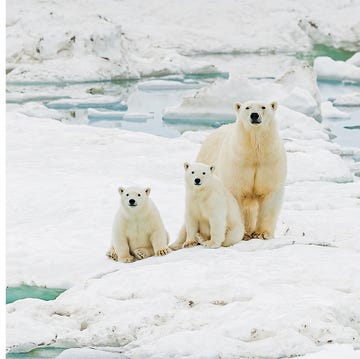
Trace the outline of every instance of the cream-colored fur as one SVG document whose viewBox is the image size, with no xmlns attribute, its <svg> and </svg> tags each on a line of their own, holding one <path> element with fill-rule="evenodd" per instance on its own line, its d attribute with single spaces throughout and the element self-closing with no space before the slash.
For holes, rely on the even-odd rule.
<svg viewBox="0 0 360 359">
<path fill-rule="evenodd" d="M 244 232 L 244 227 L 239 209 L 236 201 L 229 191 L 223 184 L 218 177 L 213 174 L 214 166 L 210 166 L 200 163 L 189 164 L 185 163 L 186 200 L 185 223 L 180 232 L 178 239 L 170 247 L 174 250 L 195 245 L 199 243 L 208 248 L 217 248 L 221 246 L 229 246 L 238 242 L 243 238 Z"/>
<path fill-rule="evenodd" d="M 170 248 L 168 247 L 169 239 L 158 210 L 153 202 L 149 197 L 150 192 L 150 188 L 143 189 L 136 187 L 124 188 L 120 186 L 119 191 L 121 198 L 121 203 L 113 222 L 112 241 L 111 247 L 107 254 L 109 257 L 126 263 L 133 262 L 135 258 L 142 259 L 155 255 L 165 255 L 170 252 Z"/>
<path fill-rule="evenodd" d="M 276 102 L 268 103 L 251 101 L 243 104 L 237 103 L 233 104 L 237 114 L 237 121 L 232 124 L 223 126 L 210 135 L 203 144 L 197 157 L 197 161 L 209 164 L 213 164 L 217 167 L 215 172 L 234 196 L 238 202 L 243 218 L 245 226 L 245 234 L 244 239 L 257 238 L 267 239 L 274 236 L 277 219 L 282 205 L 287 168 L 286 161 L 286 153 L 275 122 Z M 258 113 L 257 123 L 253 123 L 256 117 L 252 113 Z"/>
</svg>

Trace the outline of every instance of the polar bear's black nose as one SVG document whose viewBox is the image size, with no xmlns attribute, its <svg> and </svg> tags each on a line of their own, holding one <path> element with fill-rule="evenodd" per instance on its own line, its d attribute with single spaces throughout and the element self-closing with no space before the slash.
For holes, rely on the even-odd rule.
<svg viewBox="0 0 360 359">
<path fill-rule="evenodd" d="M 257 120 L 259 118 L 259 114 L 254 112 L 255 113 L 251 113 L 250 118 L 253 120 Z"/>
<path fill-rule="evenodd" d="M 259 114 L 255 112 L 254 112 L 250 114 L 251 122 L 253 124 L 260 124 L 261 122 L 261 120 L 259 118 Z"/>
<path fill-rule="evenodd" d="M 195 178 L 194 182 L 195 182 L 196 185 L 200 184 L 201 180 L 199 178 Z"/>
<path fill-rule="evenodd" d="M 129 202 L 130 205 L 134 205 L 135 204 L 135 200 L 134 199 L 130 199 Z"/>
</svg>

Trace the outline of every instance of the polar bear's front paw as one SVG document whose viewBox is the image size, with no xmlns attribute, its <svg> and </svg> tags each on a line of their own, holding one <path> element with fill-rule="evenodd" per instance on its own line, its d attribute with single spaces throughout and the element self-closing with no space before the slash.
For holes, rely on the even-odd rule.
<svg viewBox="0 0 360 359">
<path fill-rule="evenodd" d="M 245 233 L 242 239 L 242 240 L 247 241 L 253 238 L 252 235 L 253 234 Z"/>
<path fill-rule="evenodd" d="M 118 256 L 113 247 L 106 253 L 107 256 L 115 261 L 118 261 Z"/>
<path fill-rule="evenodd" d="M 162 256 L 166 255 L 171 252 L 171 249 L 168 247 L 164 247 L 166 248 L 159 249 L 156 253 L 157 256 Z"/>
<path fill-rule="evenodd" d="M 128 256 L 120 257 L 119 260 L 124 263 L 129 263 L 133 262 L 135 258 L 133 257 L 135 256 L 129 255 Z"/>
<path fill-rule="evenodd" d="M 186 240 L 182 247 L 185 248 L 192 247 L 198 245 L 198 244 L 197 240 L 193 239 L 194 240 Z"/>
<path fill-rule="evenodd" d="M 201 244 L 204 246 L 208 248 L 218 248 L 221 246 L 215 242 L 211 240 L 206 240 L 208 241 L 205 241 Z"/>
<path fill-rule="evenodd" d="M 270 238 L 270 235 L 266 232 L 253 232 L 252 234 L 252 238 L 262 239 L 266 240 Z"/>
<path fill-rule="evenodd" d="M 146 252 L 147 251 L 141 248 L 138 248 L 133 251 L 136 258 L 140 260 L 149 257 L 149 254 Z"/>
</svg>

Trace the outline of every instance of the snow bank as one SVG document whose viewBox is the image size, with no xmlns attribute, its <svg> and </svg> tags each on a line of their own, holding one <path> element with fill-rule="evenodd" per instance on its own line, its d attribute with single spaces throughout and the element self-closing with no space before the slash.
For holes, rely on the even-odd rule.
<svg viewBox="0 0 360 359">
<path fill-rule="evenodd" d="M 134 78 L 180 73 L 213 73 L 219 71 L 211 61 L 200 61 L 190 55 L 196 54 L 268 52 L 293 52 L 309 51 L 315 42 L 338 48 L 358 50 L 360 35 L 357 24 L 360 7 L 355 3 L 344 4 L 323 0 L 315 2 L 310 0 L 303 1 L 300 8 L 295 0 L 283 0 L 279 2 L 245 1 L 240 7 L 235 0 L 228 0 L 224 2 L 202 0 L 196 1 L 184 0 L 181 6 L 175 3 L 158 0 L 147 3 L 139 0 L 119 2 L 115 0 L 109 0 L 105 7 L 100 2 L 81 0 L 67 4 L 59 0 L 44 3 L 40 0 L 23 1 L 15 0 L 8 4 L 6 21 L 7 31 L 7 81 L 73 81 Z M 241 19 L 241 31 L 239 31 L 239 19 Z"/>
<path fill-rule="evenodd" d="M 355 53 L 351 58 L 349 58 L 346 62 L 359 67 L 360 65 L 360 52 Z"/>
<path fill-rule="evenodd" d="M 328 57 L 317 57 L 314 61 L 314 68 L 316 72 L 318 80 L 342 81 L 355 82 L 360 82 L 360 68 L 350 63 L 342 61 L 335 61 Z"/>
</svg>

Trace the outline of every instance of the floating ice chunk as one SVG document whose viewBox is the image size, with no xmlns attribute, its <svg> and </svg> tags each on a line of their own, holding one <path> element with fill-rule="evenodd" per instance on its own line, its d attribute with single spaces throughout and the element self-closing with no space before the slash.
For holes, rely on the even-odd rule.
<svg viewBox="0 0 360 359">
<path fill-rule="evenodd" d="M 354 93 L 341 95 L 341 96 L 335 98 L 333 104 L 339 106 L 347 106 L 351 107 L 360 106 L 360 92 L 356 92 Z"/>
<path fill-rule="evenodd" d="M 123 117 L 124 122 L 125 121 L 136 122 L 145 122 L 146 120 L 154 118 L 154 113 L 149 113 L 131 112 L 126 112 Z"/>
<path fill-rule="evenodd" d="M 337 108 L 333 106 L 332 102 L 328 101 L 324 101 L 326 102 L 321 103 L 321 113 L 323 118 L 338 118 L 345 119 L 350 118 L 350 114 L 347 113 L 343 111 L 338 110 Z"/>
<path fill-rule="evenodd" d="M 26 93 L 6 93 L 6 102 L 9 103 L 22 103 L 26 102 L 43 101 L 50 101 L 62 99 L 70 99 L 70 96 L 59 95 L 46 93 L 36 93 L 32 94 Z"/>
<path fill-rule="evenodd" d="M 118 120 L 123 118 L 125 113 L 123 110 L 123 112 L 119 111 L 110 111 L 98 110 L 93 108 L 89 108 L 88 111 L 87 110 L 89 120 L 93 120 L 100 119 L 98 120 L 109 119 Z"/>
<path fill-rule="evenodd" d="M 174 90 L 195 89 L 200 88 L 204 86 L 204 83 L 198 82 L 199 81 L 187 80 L 182 82 L 178 81 L 170 80 L 151 80 L 149 81 L 145 81 L 138 84 L 138 88 L 143 91 L 153 91 Z"/>
<path fill-rule="evenodd" d="M 360 68 L 350 63 L 342 61 L 335 61 L 328 57 L 317 57 L 314 61 L 314 68 L 316 72 L 318 80 L 343 81 L 356 82 L 360 82 Z"/>
<path fill-rule="evenodd" d="M 118 352 L 113 352 L 95 349 L 93 348 L 73 348 L 69 349 L 66 349 L 55 358 L 60 359 L 100 359 L 98 358 L 105 359 L 125 359 L 130 358 Z"/>
<path fill-rule="evenodd" d="M 360 67 L 360 52 L 355 53 L 351 58 L 349 58 L 346 62 L 356 66 Z"/>
<path fill-rule="evenodd" d="M 117 97 L 111 96 L 94 95 L 94 96 L 87 98 L 80 98 L 62 99 L 46 103 L 47 107 L 55 109 L 63 109 L 84 108 L 104 108 L 120 110 L 126 110 L 127 108 L 126 103 Z"/>
</svg>

